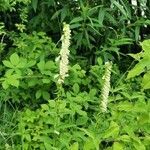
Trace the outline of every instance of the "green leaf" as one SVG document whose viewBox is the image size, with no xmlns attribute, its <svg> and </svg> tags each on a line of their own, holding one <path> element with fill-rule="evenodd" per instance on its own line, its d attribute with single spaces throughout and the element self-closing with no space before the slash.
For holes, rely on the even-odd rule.
<svg viewBox="0 0 150 150">
<path fill-rule="evenodd" d="M 99 11 L 98 20 L 100 25 L 103 26 L 103 24 L 105 13 L 105 9 L 101 8 Z"/>
<path fill-rule="evenodd" d="M 36 12 L 38 3 L 38 0 L 32 0 L 32 6 L 35 12 Z"/>
<path fill-rule="evenodd" d="M 146 73 L 145 73 L 142 80 L 142 87 L 145 89 L 150 89 L 150 71 Z"/>
<path fill-rule="evenodd" d="M 15 53 L 10 56 L 10 62 L 13 64 L 11 65 L 17 66 L 19 64 L 20 60 L 20 59 L 17 53 Z"/>
<path fill-rule="evenodd" d="M 40 98 L 42 94 L 41 90 L 36 91 L 36 95 L 35 93 L 36 99 L 39 99 Z"/>
<path fill-rule="evenodd" d="M 40 61 L 37 65 L 39 70 L 42 71 L 45 69 L 45 61 Z"/>
<path fill-rule="evenodd" d="M 76 123 L 76 125 L 85 125 L 87 122 L 88 118 L 84 116 L 85 117 L 81 117 L 77 118 Z"/>
<path fill-rule="evenodd" d="M 117 123 L 113 121 L 110 123 L 110 124 L 109 128 L 106 130 L 103 136 L 103 138 L 107 138 L 114 137 L 118 136 L 119 132 L 119 127 Z"/>
<path fill-rule="evenodd" d="M 46 91 L 42 91 L 42 95 L 44 100 L 49 100 L 50 98 L 50 94 Z"/>
<path fill-rule="evenodd" d="M 135 66 L 132 70 L 129 71 L 127 78 L 128 79 L 139 75 L 143 72 L 144 72 L 145 67 L 148 65 L 149 65 L 149 60 L 148 59 L 144 59 L 142 60 L 137 64 Z"/>
<path fill-rule="evenodd" d="M 144 51 L 146 55 L 150 56 L 150 39 L 148 40 L 144 40 L 141 44 L 142 48 Z"/>
<path fill-rule="evenodd" d="M 76 82 L 73 86 L 73 92 L 76 94 L 78 94 L 80 89 L 79 90 L 79 86 Z"/>
<path fill-rule="evenodd" d="M 70 24 L 78 22 L 83 21 L 83 18 L 79 17 L 77 17 L 73 19 L 70 23 Z"/>
<path fill-rule="evenodd" d="M 133 104 L 129 102 L 122 102 L 117 105 L 118 110 L 123 111 L 127 111 L 125 112 L 132 111 L 133 107 Z"/>
<path fill-rule="evenodd" d="M 92 150 L 94 148 L 92 147 L 96 147 L 95 146 L 92 139 L 91 138 L 87 138 L 87 139 L 84 144 L 83 150 Z"/>
<path fill-rule="evenodd" d="M 34 66 L 36 63 L 36 61 L 32 60 L 30 61 L 26 64 L 27 69 L 29 67 L 30 67 Z"/>
<path fill-rule="evenodd" d="M 122 144 L 118 142 L 114 142 L 113 146 L 113 150 L 124 150 L 124 149 Z"/>
<path fill-rule="evenodd" d="M 127 14 L 122 5 L 121 5 L 116 1 L 113 2 L 113 3 L 117 8 L 118 6 L 118 8 L 127 19 Z"/>
<path fill-rule="evenodd" d="M 136 26 L 135 29 L 135 39 L 137 43 L 139 39 L 140 30 L 140 26 Z"/>
<path fill-rule="evenodd" d="M 79 145 L 78 142 L 73 143 L 70 147 L 70 150 L 78 150 L 79 149 Z"/>
<path fill-rule="evenodd" d="M 14 68 L 14 66 L 9 62 L 11 61 L 6 61 L 5 59 L 3 62 L 4 66 L 8 67 L 9 68 Z"/>
<path fill-rule="evenodd" d="M 98 57 L 97 60 L 99 66 L 102 66 L 103 61 L 102 61 L 101 57 Z"/>
<path fill-rule="evenodd" d="M 9 83 L 8 85 L 7 81 L 3 81 L 5 82 L 2 82 L 2 86 L 5 90 L 6 89 L 9 87 Z"/>
<path fill-rule="evenodd" d="M 45 83 L 50 83 L 52 81 L 49 79 L 42 79 L 42 82 Z"/>
<path fill-rule="evenodd" d="M 137 137 L 132 137 L 133 141 L 132 142 L 136 150 L 146 150 L 145 146 L 143 144 L 139 138 Z"/>
<path fill-rule="evenodd" d="M 119 141 L 120 140 L 123 142 L 128 142 L 126 143 L 131 142 L 131 140 L 130 136 L 126 135 L 123 135 L 119 137 Z"/>
<path fill-rule="evenodd" d="M 77 28 L 81 26 L 81 24 L 71 24 L 70 26 L 70 30 L 71 29 Z"/>
<path fill-rule="evenodd" d="M 11 85 L 17 87 L 19 86 L 19 80 L 18 80 L 14 77 L 10 77 L 12 78 L 7 79 L 7 82 Z"/>
</svg>

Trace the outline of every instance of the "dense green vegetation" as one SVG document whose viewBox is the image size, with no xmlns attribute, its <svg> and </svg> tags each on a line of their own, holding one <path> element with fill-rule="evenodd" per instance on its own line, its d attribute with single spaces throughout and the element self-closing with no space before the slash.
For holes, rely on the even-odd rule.
<svg viewBox="0 0 150 150">
<path fill-rule="evenodd" d="M 56 0 L 0 0 L 0 81 L 1 85 L 0 92 L 0 150 L 150 150 L 150 0 Z"/>
</svg>

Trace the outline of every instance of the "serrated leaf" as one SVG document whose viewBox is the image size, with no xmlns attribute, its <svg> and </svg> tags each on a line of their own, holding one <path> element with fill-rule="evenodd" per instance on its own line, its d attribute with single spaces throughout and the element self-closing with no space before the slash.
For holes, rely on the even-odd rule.
<svg viewBox="0 0 150 150">
<path fill-rule="evenodd" d="M 17 53 L 15 53 L 10 56 L 10 61 L 12 65 L 17 66 L 19 64 L 20 60 L 20 59 Z"/>
</svg>

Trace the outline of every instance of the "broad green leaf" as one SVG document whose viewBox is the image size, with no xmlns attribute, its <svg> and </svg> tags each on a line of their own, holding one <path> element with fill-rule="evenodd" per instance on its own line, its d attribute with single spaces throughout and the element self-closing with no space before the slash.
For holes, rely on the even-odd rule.
<svg viewBox="0 0 150 150">
<path fill-rule="evenodd" d="M 35 12 L 36 12 L 38 3 L 38 0 L 32 0 L 32 6 Z"/>
<path fill-rule="evenodd" d="M 146 55 L 150 56 L 150 39 L 148 40 L 144 40 L 141 44 L 142 48 L 144 51 Z"/>
<path fill-rule="evenodd" d="M 124 145 L 118 142 L 114 142 L 113 146 L 113 150 L 124 150 L 123 146 Z"/>
<path fill-rule="evenodd" d="M 12 81 L 10 83 L 10 85 L 17 87 L 19 86 L 19 80 L 15 79 L 11 79 L 8 81 Z"/>
<path fill-rule="evenodd" d="M 143 56 L 144 56 L 143 53 L 144 52 L 139 52 L 141 53 L 133 54 L 127 54 L 130 56 L 134 58 L 135 60 L 140 61 Z"/>
<path fill-rule="evenodd" d="M 45 64 L 45 69 L 50 70 L 54 70 L 55 68 L 55 63 L 52 61 L 47 61 Z"/>
<path fill-rule="evenodd" d="M 13 69 L 8 69 L 5 73 L 6 76 L 8 76 L 12 75 L 15 70 Z"/>
<path fill-rule="evenodd" d="M 6 90 L 9 86 L 9 85 L 6 80 L 2 82 L 2 87 Z"/>
<path fill-rule="evenodd" d="M 41 107 L 43 110 L 49 110 L 49 106 L 46 104 L 42 104 Z"/>
<path fill-rule="evenodd" d="M 22 60 L 21 60 L 17 66 L 15 67 L 18 68 L 24 68 L 25 67 L 27 62 Z"/>
<path fill-rule="evenodd" d="M 149 60 L 148 59 L 144 59 L 142 60 L 137 64 L 135 66 L 132 70 L 129 71 L 127 78 L 128 79 L 139 75 L 143 72 L 144 72 L 145 67 L 148 65 L 149 65 Z"/>
<path fill-rule="evenodd" d="M 145 73 L 142 80 L 142 87 L 145 89 L 150 89 L 150 71 L 146 73 Z"/>
<path fill-rule="evenodd" d="M 17 66 L 19 64 L 20 60 L 20 59 L 17 53 L 15 53 L 10 56 L 10 62 L 13 64 L 11 65 Z"/>
<path fill-rule="evenodd" d="M 117 123 L 113 121 L 110 123 L 110 124 L 109 128 L 104 132 L 103 137 L 103 138 L 107 138 L 114 137 L 118 136 L 119 132 L 119 127 Z"/>
<path fill-rule="evenodd" d="M 79 150 L 79 145 L 77 141 L 76 143 L 74 143 L 71 145 L 69 150 Z"/>
<path fill-rule="evenodd" d="M 49 100 L 50 98 L 50 94 L 46 91 L 42 91 L 42 95 L 44 100 Z"/>
<path fill-rule="evenodd" d="M 8 61 L 4 60 L 3 63 L 6 67 L 10 68 L 14 68 L 14 67 L 10 61 Z"/>
</svg>

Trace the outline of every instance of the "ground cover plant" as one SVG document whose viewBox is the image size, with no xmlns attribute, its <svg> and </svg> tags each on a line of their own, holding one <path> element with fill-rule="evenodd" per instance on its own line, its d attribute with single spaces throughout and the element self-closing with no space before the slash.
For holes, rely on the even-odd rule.
<svg viewBox="0 0 150 150">
<path fill-rule="evenodd" d="M 42 0 L 0 0 L 0 81 L 1 85 L 0 92 L 0 150 L 150 150 L 150 8 L 150 2 L 147 0 L 112 0 L 108 1 L 100 0 Z"/>
</svg>

